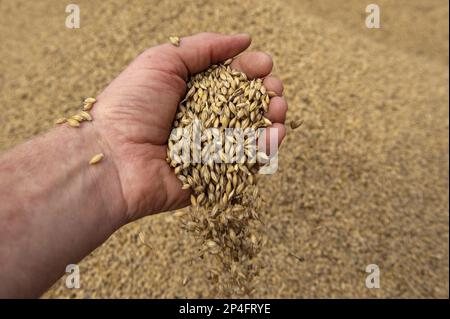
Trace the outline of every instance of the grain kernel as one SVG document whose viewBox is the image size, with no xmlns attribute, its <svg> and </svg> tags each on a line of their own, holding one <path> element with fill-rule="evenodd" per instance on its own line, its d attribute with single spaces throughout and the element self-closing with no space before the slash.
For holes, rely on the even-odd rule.
<svg viewBox="0 0 450 319">
<path fill-rule="evenodd" d="M 62 117 L 60 118 L 58 118 L 55 122 L 55 124 L 62 124 L 66 122 L 67 120 L 66 118 Z"/>
<path fill-rule="evenodd" d="M 89 162 L 90 165 L 94 165 L 100 162 L 104 158 L 104 154 L 103 153 L 99 153 L 99 154 L 94 155 Z"/>
<path fill-rule="evenodd" d="M 76 119 L 70 118 L 66 120 L 68 121 L 66 122 L 70 125 L 68 126 L 75 127 L 79 127 L 80 125 L 80 121 L 79 123 Z"/>
<path fill-rule="evenodd" d="M 96 102 L 96 99 L 92 97 L 89 97 L 85 99 L 84 102 L 84 103 L 88 104 L 92 104 Z"/>
<path fill-rule="evenodd" d="M 75 116 L 74 114 L 71 118 L 79 122 L 81 122 L 85 120 L 81 115 L 77 114 Z"/>
<path fill-rule="evenodd" d="M 210 277 L 222 292 L 227 293 L 231 291 L 252 291 L 251 279 L 258 273 L 254 258 L 259 252 L 264 242 L 254 239 L 259 237 L 255 232 L 259 228 L 253 224 L 261 220 L 257 212 L 261 205 L 261 198 L 255 184 L 256 179 L 254 175 L 262 162 L 267 161 L 269 157 L 265 154 L 242 149 L 251 144 L 255 144 L 258 137 L 258 130 L 243 146 L 234 145 L 238 137 L 223 135 L 226 128 L 251 128 L 255 130 L 266 127 L 272 124 L 264 115 L 268 108 L 270 92 L 263 86 L 261 79 L 248 80 L 245 74 L 230 68 L 231 58 L 221 64 L 214 65 L 199 74 L 192 75 L 187 82 L 187 93 L 179 104 L 173 125 L 174 128 L 187 128 L 192 131 L 196 127 L 203 133 L 200 146 L 191 146 L 183 150 L 191 155 L 199 147 L 203 157 L 213 141 L 213 133 L 203 130 L 207 128 L 218 128 L 223 142 L 218 144 L 219 150 L 215 151 L 216 158 L 220 158 L 222 163 L 209 162 L 200 164 L 186 163 L 179 164 L 181 148 L 177 148 L 175 142 L 169 139 L 168 145 L 167 160 L 182 183 L 182 188 L 191 190 L 191 206 L 188 213 L 180 218 L 182 228 L 193 234 L 199 240 L 200 250 L 199 256 L 213 255 L 217 263 L 215 268 L 209 268 Z M 259 159 L 257 163 L 246 161 L 248 154 Z M 201 119 L 202 125 L 195 124 L 195 119 Z M 229 265 L 232 260 L 233 264 L 231 271 Z"/>
<path fill-rule="evenodd" d="M 171 44 L 178 47 L 180 44 L 180 38 L 176 36 L 173 36 L 169 37 L 169 40 Z"/>
<path fill-rule="evenodd" d="M 291 129 L 293 129 L 293 130 L 299 127 L 303 124 L 303 120 L 293 120 L 295 121 L 291 121 L 290 124 Z"/>
<path fill-rule="evenodd" d="M 84 120 L 88 121 L 92 121 L 92 117 L 90 113 L 86 111 L 80 111 L 79 114 Z"/>
</svg>

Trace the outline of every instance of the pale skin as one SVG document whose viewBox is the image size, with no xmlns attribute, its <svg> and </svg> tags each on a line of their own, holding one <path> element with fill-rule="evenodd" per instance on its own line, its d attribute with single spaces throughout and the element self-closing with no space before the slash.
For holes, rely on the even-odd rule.
<svg viewBox="0 0 450 319">
<path fill-rule="evenodd" d="M 82 123 L 81 128 L 72 128 L 64 124 L 0 154 L 0 298 L 31 298 L 40 296 L 64 273 L 67 265 L 78 262 L 101 244 L 121 226 L 147 215 L 178 209 L 189 205 L 190 191 L 181 189 L 181 184 L 165 160 L 168 139 L 177 105 L 185 93 L 185 81 L 189 74 L 199 73 L 210 65 L 238 55 L 231 67 L 246 73 L 249 78 L 263 78 L 266 88 L 277 93 L 277 97 L 272 98 L 266 115 L 274 124 L 266 130 L 278 130 L 278 144 L 285 136 L 284 122 L 288 105 L 282 96 L 283 88 L 281 81 L 270 74 L 272 69 L 272 58 L 263 52 L 242 53 L 251 43 L 250 35 L 244 34 L 229 36 L 210 33 L 202 33 L 182 38 L 180 47 L 165 44 L 148 49 L 140 55 L 113 81 L 100 94 L 92 111 L 94 121 Z M 89 161 L 96 153 L 105 153 L 104 160 L 95 165 L 89 165 Z"/>
</svg>

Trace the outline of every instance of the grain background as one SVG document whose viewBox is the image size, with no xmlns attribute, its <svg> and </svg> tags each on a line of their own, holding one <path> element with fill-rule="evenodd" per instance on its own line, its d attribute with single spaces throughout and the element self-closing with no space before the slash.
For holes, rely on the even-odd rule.
<svg viewBox="0 0 450 319">
<path fill-rule="evenodd" d="M 270 241 L 261 255 L 266 264 L 253 297 L 295 298 L 322 297 L 449 297 L 449 270 L 448 131 L 448 2 L 444 0 L 428 1 L 377 1 L 381 8 L 382 27 L 379 31 L 364 28 L 365 6 L 371 2 L 352 0 L 314 1 L 310 0 L 266 1 L 74 1 L 81 7 L 81 28 L 75 31 L 64 27 L 66 1 L 48 0 L 36 1 L 0 0 L 0 150 L 5 150 L 51 127 L 56 118 L 74 113 L 82 96 L 96 96 L 134 57 L 146 48 L 168 40 L 168 35 L 185 35 L 201 31 L 212 31 L 228 33 L 249 32 L 253 37 L 252 50 L 264 50 L 273 55 L 275 66 L 274 73 L 284 80 L 286 97 L 290 104 L 288 118 L 305 120 L 300 129 L 289 133 L 281 149 L 278 174 L 260 180 L 267 203 L 266 224 Z M 170 212 L 142 219 L 119 230 L 109 240 L 81 262 L 81 290 L 68 290 L 60 280 L 43 297 L 50 298 L 136 297 L 140 298 L 213 297 L 201 270 L 201 262 L 189 263 L 191 239 L 181 232 Z M 366 289 L 364 285 L 366 264 L 377 263 L 381 270 L 381 289 Z M 139 244 L 138 234 L 142 231 L 153 249 Z M 290 252 L 302 257 L 303 262 L 290 256 Z M 190 282 L 183 287 L 182 282 L 187 275 Z"/>
</svg>

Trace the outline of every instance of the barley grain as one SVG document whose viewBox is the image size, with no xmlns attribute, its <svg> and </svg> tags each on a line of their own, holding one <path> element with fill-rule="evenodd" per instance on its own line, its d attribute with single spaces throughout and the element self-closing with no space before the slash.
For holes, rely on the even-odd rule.
<svg viewBox="0 0 450 319">
<path fill-rule="evenodd" d="M 174 213 L 174 216 L 178 218 L 184 217 L 187 213 L 184 211 L 178 211 Z"/>
<path fill-rule="evenodd" d="M 264 117 L 263 116 L 263 120 L 266 126 L 271 126 L 272 124 L 272 123 L 268 118 Z"/>
<path fill-rule="evenodd" d="M 85 99 L 84 102 L 84 103 L 88 104 L 92 104 L 96 102 L 96 99 L 92 97 L 89 97 Z"/>
<path fill-rule="evenodd" d="M 85 103 L 83 106 L 83 110 L 86 111 L 87 111 L 91 110 L 94 104 L 92 103 Z"/>
<path fill-rule="evenodd" d="M 186 128 L 190 133 L 195 129 L 201 132 L 201 145 L 180 148 L 171 138 L 168 143 L 167 161 L 182 183 L 182 189 L 190 189 L 192 193 L 189 213 L 180 217 L 181 226 L 198 238 L 202 257 L 213 255 L 217 268 L 208 269 L 209 276 L 224 296 L 228 296 L 237 292 L 246 293 L 252 290 L 252 278 L 258 274 L 258 268 L 255 259 L 263 245 L 256 233 L 261 226 L 257 223 L 260 219 L 258 213 L 261 203 L 254 176 L 261 164 L 268 161 L 267 154 L 246 149 L 257 141 L 258 132 L 244 140 L 244 146 L 236 143 L 239 135 L 225 135 L 226 128 L 255 129 L 263 128 L 273 124 L 262 115 L 267 111 L 271 93 L 264 88 L 261 79 L 248 80 L 245 74 L 230 68 L 231 58 L 220 65 L 213 65 L 205 71 L 191 76 L 187 83 L 187 93 L 180 103 L 173 124 L 173 128 Z M 211 154 L 222 160 L 220 164 L 211 160 L 200 164 L 186 163 L 180 164 L 182 149 L 192 156 L 196 150 L 203 156 L 213 149 L 213 144 L 219 148 Z M 204 130 L 212 127 L 219 129 L 220 142 L 215 141 L 212 132 Z M 258 159 L 257 165 L 247 160 L 248 153 Z M 170 137 L 177 141 L 181 134 L 172 133 Z M 233 260 L 233 271 L 229 266 Z"/>
<path fill-rule="evenodd" d="M 144 232 L 140 232 L 138 235 L 139 241 L 140 241 L 142 245 L 146 246 L 151 249 L 152 249 L 152 246 L 146 242 L 145 237 L 143 233 Z"/>
<path fill-rule="evenodd" d="M 180 38 L 176 36 L 173 36 L 169 37 L 169 40 L 171 44 L 178 47 L 180 44 Z"/>
<path fill-rule="evenodd" d="M 79 114 L 84 120 L 88 121 L 92 121 L 92 117 L 90 113 L 86 111 L 80 111 Z"/>
<path fill-rule="evenodd" d="M 58 118 L 55 122 L 55 124 L 62 124 L 66 122 L 67 120 L 66 118 L 62 117 L 60 118 Z"/>
<path fill-rule="evenodd" d="M 71 118 L 81 123 L 82 122 L 85 120 L 81 115 L 77 114 L 76 114 L 71 117 Z"/>
<path fill-rule="evenodd" d="M 228 65 L 232 63 L 233 59 L 234 58 L 230 58 L 226 60 L 223 64 L 224 65 Z"/>
<path fill-rule="evenodd" d="M 94 155 L 89 162 L 90 165 L 94 165 L 100 162 L 104 158 L 104 154 L 103 153 L 99 153 L 99 154 Z"/>
<path fill-rule="evenodd" d="M 79 127 L 80 125 L 80 121 L 79 123 L 76 119 L 70 118 L 66 120 L 68 121 L 67 122 L 69 126 L 74 127 Z"/>
</svg>

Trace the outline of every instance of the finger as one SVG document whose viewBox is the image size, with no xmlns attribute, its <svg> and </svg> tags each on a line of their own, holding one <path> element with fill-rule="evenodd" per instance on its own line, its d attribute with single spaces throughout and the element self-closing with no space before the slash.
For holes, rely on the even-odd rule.
<svg viewBox="0 0 450 319">
<path fill-rule="evenodd" d="M 282 96 L 284 88 L 281 80 L 276 77 L 272 75 L 271 75 L 267 77 L 266 77 L 263 82 L 264 87 L 269 91 L 271 91 L 275 92 L 278 96 Z"/>
<path fill-rule="evenodd" d="M 185 190 L 182 189 L 183 184 L 176 176 L 171 170 L 168 174 L 164 174 L 164 181 L 167 192 L 166 205 L 165 210 L 170 210 L 182 208 L 188 206 L 190 203 L 190 198 L 191 192 L 189 189 Z"/>
<path fill-rule="evenodd" d="M 169 44 L 163 45 L 169 54 L 177 55 L 179 63 L 175 65 L 177 74 L 186 79 L 189 74 L 194 74 L 202 71 L 207 68 L 212 64 L 220 62 L 237 55 L 246 49 L 251 44 L 251 38 L 249 34 L 223 35 L 216 33 L 205 33 L 207 32 L 181 38 L 179 47 Z M 177 59 L 174 60 L 175 63 Z"/>
<path fill-rule="evenodd" d="M 266 128 L 263 132 L 259 139 L 258 144 L 258 148 L 263 148 L 268 156 L 272 151 L 277 151 L 272 149 L 271 144 L 278 149 L 286 135 L 286 129 L 284 124 L 278 123 L 273 123 L 271 126 Z"/>
<path fill-rule="evenodd" d="M 269 106 L 268 111 L 265 115 L 271 122 L 276 123 L 280 123 L 284 124 L 288 107 L 287 103 L 284 98 L 276 96 L 278 97 L 275 97 L 271 98 Z"/>
<path fill-rule="evenodd" d="M 249 79 L 257 78 L 261 78 L 267 76 L 271 71 L 273 66 L 273 62 L 271 56 L 265 53 L 261 52 L 249 52 L 241 55 L 235 58 L 231 64 L 231 68 L 242 72 L 246 74 Z"/>
</svg>

